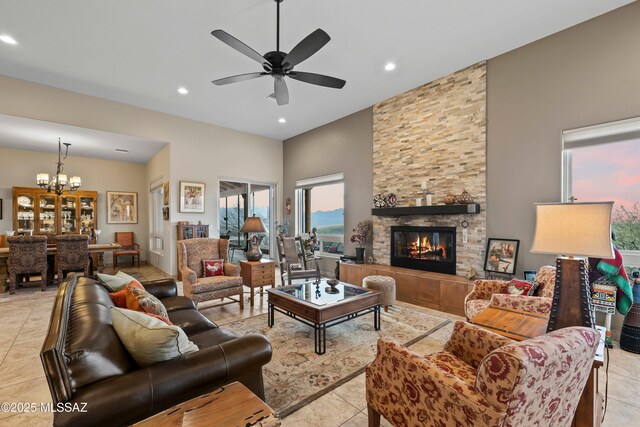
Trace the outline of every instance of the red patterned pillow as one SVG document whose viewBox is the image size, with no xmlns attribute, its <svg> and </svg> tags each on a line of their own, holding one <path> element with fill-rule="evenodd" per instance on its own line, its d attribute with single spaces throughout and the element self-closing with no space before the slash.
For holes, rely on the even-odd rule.
<svg viewBox="0 0 640 427">
<path fill-rule="evenodd" d="M 522 295 L 529 296 L 533 295 L 537 287 L 537 283 L 516 279 L 512 279 L 509 283 L 506 290 L 503 293 L 517 296 Z"/>
<path fill-rule="evenodd" d="M 223 267 L 224 261 L 223 259 L 218 259 L 216 260 L 203 260 L 203 265 L 204 273 L 205 277 L 217 276 L 224 275 L 224 271 Z"/>
</svg>

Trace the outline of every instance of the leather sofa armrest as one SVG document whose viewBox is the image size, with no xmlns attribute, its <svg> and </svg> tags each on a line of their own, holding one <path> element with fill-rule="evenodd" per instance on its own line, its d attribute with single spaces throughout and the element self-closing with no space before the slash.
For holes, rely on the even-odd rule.
<svg viewBox="0 0 640 427">
<path fill-rule="evenodd" d="M 177 296 L 177 285 L 175 279 L 171 278 L 165 278 L 156 280 L 149 281 L 145 281 L 141 283 L 145 289 L 150 293 L 156 297 L 160 299 L 170 297 Z"/>
<path fill-rule="evenodd" d="M 76 394 L 69 403 L 86 403 L 86 413 L 76 412 L 57 412 L 53 423 L 57 426 L 125 426 L 141 420 L 177 404 L 211 391 L 223 385 L 239 379 L 251 371 L 260 370 L 262 366 L 271 360 L 272 348 L 266 337 L 256 334 L 249 334 L 233 340 L 142 369 L 95 383 L 77 390 Z"/>
</svg>

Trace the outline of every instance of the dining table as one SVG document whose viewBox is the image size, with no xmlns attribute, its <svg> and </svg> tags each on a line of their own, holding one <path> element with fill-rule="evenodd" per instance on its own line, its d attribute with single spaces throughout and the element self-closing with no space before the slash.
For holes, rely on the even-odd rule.
<svg viewBox="0 0 640 427">
<path fill-rule="evenodd" d="M 122 247 L 119 243 L 96 243 L 94 244 L 89 244 L 88 246 L 90 254 L 94 255 L 94 264 L 98 272 L 103 272 L 104 268 L 104 253 L 113 251 Z M 7 282 L 8 274 L 7 261 L 10 255 L 8 247 L 0 247 L 0 293 L 4 293 Z M 57 254 L 57 250 L 56 246 L 49 246 L 47 249 L 47 256 L 54 256 Z"/>
</svg>

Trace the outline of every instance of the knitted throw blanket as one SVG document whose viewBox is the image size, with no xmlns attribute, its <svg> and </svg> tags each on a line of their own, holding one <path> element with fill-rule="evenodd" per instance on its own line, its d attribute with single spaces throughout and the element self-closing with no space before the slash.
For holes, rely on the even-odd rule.
<svg viewBox="0 0 640 427">
<path fill-rule="evenodd" d="M 617 295 L 617 309 L 622 315 L 626 315 L 633 303 L 632 289 L 624 267 L 622 257 L 619 251 L 615 248 L 614 249 L 615 259 L 603 259 L 598 263 L 597 267 L 600 272 L 614 282 L 618 288 Z"/>
</svg>

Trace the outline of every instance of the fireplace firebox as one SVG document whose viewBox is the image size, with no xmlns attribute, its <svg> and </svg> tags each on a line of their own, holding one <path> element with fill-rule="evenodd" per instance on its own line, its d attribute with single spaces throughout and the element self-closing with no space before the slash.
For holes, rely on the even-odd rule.
<svg viewBox="0 0 640 427">
<path fill-rule="evenodd" d="M 456 227 L 400 226 L 391 226 L 391 255 L 390 262 L 392 266 L 402 267 L 449 274 L 456 274 Z"/>
</svg>

